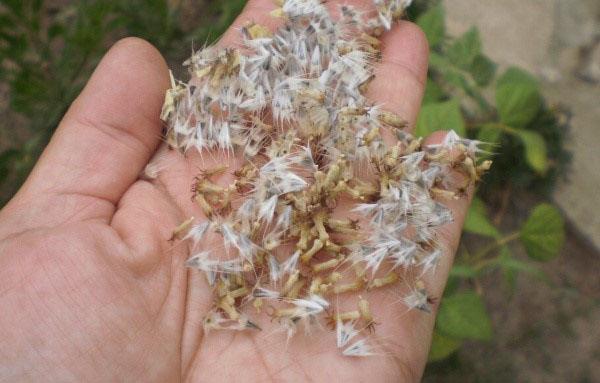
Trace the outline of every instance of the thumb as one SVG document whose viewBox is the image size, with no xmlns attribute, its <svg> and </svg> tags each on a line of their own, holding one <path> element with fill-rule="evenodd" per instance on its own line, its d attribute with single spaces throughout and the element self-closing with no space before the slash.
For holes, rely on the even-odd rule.
<svg viewBox="0 0 600 383">
<path fill-rule="evenodd" d="M 17 210 L 18 222 L 15 226 L 22 230 L 29 228 L 91 218 L 110 218 L 119 199 L 136 178 L 155 150 L 160 140 L 162 125 L 159 117 L 165 89 L 169 86 L 168 71 L 165 61 L 157 50 L 147 42 L 136 38 L 126 38 L 115 44 L 103 58 L 84 89 L 69 109 L 47 147 L 21 190 L 2 212 L 4 216 Z"/>
</svg>

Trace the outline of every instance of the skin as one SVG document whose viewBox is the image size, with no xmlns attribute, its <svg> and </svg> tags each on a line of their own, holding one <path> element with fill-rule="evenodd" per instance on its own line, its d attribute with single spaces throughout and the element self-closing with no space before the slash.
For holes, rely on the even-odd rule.
<svg viewBox="0 0 600 383">
<path fill-rule="evenodd" d="M 201 274 L 183 267 L 189 250 L 168 240 L 174 227 L 190 216 L 189 188 L 193 177 L 204 164 L 198 156 L 186 157 L 165 149 L 160 138 L 162 126 L 159 116 L 165 90 L 169 85 L 167 67 L 159 52 L 148 43 L 132 37 L 118 42 L 105 56 L 79 97 L 73 103 L 24 186 L 0 213 L 0 382 L 8 381 L 233 381 L 372 381 L 419 382 L 427 359 L 435 316 L 414 310 L 409 312 L 398 301 L 403 287 L 398 285 L 368 298 L 377 323 L 376 336 L 382 345 L 382 356 L 356 359 L 341 357 L 332 334 L 293 338 L 287 345 L 284 337 L 268 328 L 260 332 L 202 332 L 202 319 L 212 304 L 212 293 Z M 383 61 L 376 70 L 378 76 L 369 89 L 370 97 L 414 124 L 419 109 L 427 71 L 428 47 L 423 33 L 412 23 L 401 22 L 384 36 Z M 456 221 L 443 227 L 438 236 L 447 253 L 434 274 L 424 278 L 432 297 L 441 297 L 470 198 L 444 202 L 453 209 Z M 249 20 L 267 22 L 266 14 L 273 6 L 269 0 L 251 1 L 228 33 L 218 43 L 234 47 L 240 25 Z M 160 157 L 157 163 L 169 166 L 169 172 L 150 182 L 137 178 L 157 150 Z M 217 163 L 226 160 L 218 154 L 205 161 Z M 438 142 L 444 134 L 436 134 L 427 141 Z"/>
</svg>

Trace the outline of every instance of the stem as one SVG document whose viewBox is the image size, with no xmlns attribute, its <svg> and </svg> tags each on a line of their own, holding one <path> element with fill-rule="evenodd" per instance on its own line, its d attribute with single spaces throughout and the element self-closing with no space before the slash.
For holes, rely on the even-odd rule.
<svg viewBox="0 0 600 383">
<path fill-rule="evenodd" d="M 508 235 L 485 247 L 475 254 L 473 258 L 478 261 L 474 264 L 474 270 L 479 271 L 486 266 L 495 261 L 497 257 L 483 259 L 485 256 L 494 250 L 520 237 L 520 232 L 516 231 Z"/>
<path fill-rule="evenodd" d="M 493 223 L 497 226 L 499 226 L 507 211 L 510 198 L 511 194 L 511 184 L 509 183 L 504 189 L 502 192 L 501 201 L 501 205 L 499 210 L 493 220 Z"/>
</svg>

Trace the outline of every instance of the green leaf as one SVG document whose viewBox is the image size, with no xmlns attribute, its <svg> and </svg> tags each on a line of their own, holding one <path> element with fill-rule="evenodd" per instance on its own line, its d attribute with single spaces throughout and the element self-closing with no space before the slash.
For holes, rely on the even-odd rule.
<svg viewBox="0 0 600 383">
<path fill-rule="evenodd" d="M 548 166 L 547 151 L 546 144 L 542 136 L 537 132 L 522 130 L 515 130 L 514 132 L 520 139 L 524 146 L 525 154 L 525 158 L 530 167 L 540 174 L 544 174 L 547 170 Z"/>
<path fill-rule="evenodd" d="M 36 12 L 40 11 L 44 3 L 44 1 L 42 0 L 35 0 L 31 3 L 33 3 L 33 8 Z"/>
<path fill-rule="evenodd" d="M 525 273 L 534 277 L 541 280 L 547 281 L 548 279 L 547 275 L 538 267 L 534 264 L 522 261 L 515 258 L 509 257 L 511 258 L 499 258 L 499 264 L 506 270 L 511 270 Z"/>
<path fill-rule="evenodd" d="M 521 241 L 525 247 L 528 256 L 539 261 L 548 261 L 556 257 L 564 243 L 565 235 L 563 218 L 557 209 L 554 206 L 544 203 L 537 206 L 533 211 L 521 229 L 520 234 Z"/>
<path fill-rule="evenodd" d="M 427 38 L 430 47 L 434 47 L 444 40 L 445 32 L 445 13 L 442 6 L 438 5 L 430 9 L 417 18 L 416 23 L 424 32 Z"/>
<path fill-rule="evenodd" d="M 429 57 L 429 68 L 444 73 L 449 70 L 453 69 L 452 64 L 448 61 L 446 57 L 436 52 L 432 51 Z"/>
<path fill-rule="evenodd" d="M 535 77 L 523 70 L 519 68 L 515 67 L 509 67 L 504 73 L 497 81 L 497 86 L 501 86 L 509 84 L 518 83 L 526 84 L 533 87 L 538 87 L 538 83 Z"/>
<path fill-rule="evenodd" d="M 516 276 L 520 273 L 524 273 L 543 281 L 548 281 L 546 274 L 534 264 L 517 259 L 513 257 L 508 247 L 504 246 L 500 251 L 500 254 L 496 260 L 496 264 L 501 267 L 504 278 L 511 292 L 514 292 L 516 285 Z"/>
<path fill-rule="evenodd" d="M 63 24 L 59 23 L 54 23 L 49 26 L 47 34 L 48 34 L 48 38 L 51 40 L 58 37 L 63 34 L 65 33 L 65 27 Z"/>
<path fill-rule="evenodd" d="M 486 152 L 480 153 L 480 159 L 485 160 L 491 158 L 495 154 L 501 150 L 500 143 L 502 138 L 503 130 L 493 123 L 488 123 L 481 126 L 477 134 L 477 140 L 487 144 L 485 148 Z"/>
<path fill-rule="evenodd" d="M 444 74 L 444 78 L 449 85 L 463 89 L 467 93 L 469 93 L 470 85 L 464 73 L 458 69 L 450 68 Z"/>
<path fill-rule="evenodd" d="M 429 354 L 429 362 L 433 362 L 441 360 L 446 358 L 460 348 L 462 341 L 454 338 L 443 335 L 436 331 L 433 332 L 432 342 Z"/>
<path fill-rule="evenodd" d="M 463 229 L 467 232 L 480 235 L 495 238 L 500 238 L 500 233 L 496 227 L 491 222 L 488 218 L 485 203 L 480 199 L 476 197 L 473 200 L 466 217 Z"/>
<path fill-rule="evenodd" d="M 518 274 L 518 270 L 513 266 L 512 259 L 512 254 L 508 246 L 503 246 L 500 250 L 499 255 L 496 259 L 494 263 L 500 267 L 502 272 L 502 275 L 507 286 L 510 294 L 514 293 L 516 289 L 516 279 Z"/>
<path fill-rule="evenodd" d="M 452 86 L 462 88 L 465 92 L 470 93 L 470 86 L 463 72 L 455 67 L 448 59 L 447 57 L 432 51 L 429 58 L 429 68 L 441 74 L 444 81 Z"/>
<path fill-rule="evenodd" d="M 461 112 L 459 102 L 454 99 L 444 102 L 431 103 L 423 106 L 419 115 L 415 133 L 418 136 L 424 137 L 438 130 L 453 130 L 459 135 L 464 136 L 466 132 L 465 125 Z"/>
<path fill-rule="evenodd" d="M 441 302 L 437 320 L 437 327 L 441 334 L 461 339 L 489 340 L 492 336 L 492 327 L 490 319 L 486 311 L 484 304 L 479 295 L 471 291 L 469 292 L 457 293 L 446 298 Z"/>
<path fill-rule="evenodd" d="M 469 68 L 469 72 L 472 76 L 475 81 L 479 86 L 484 87 L 488 85 L 494 77 L 496 71 L 497 65 L 493 62 L 486 56 L 482 54 L 478 54 L 474 59 Z"/>
<path fill-rule="evenodd" d="M 462 277 L 457 276 L 453 275 L 449 275 L 444 291 L 444 296 L 448 296 L 454 294 L 460 287 L 464 278 Z"/>
<path fill-rule="evenodd" d="M 26 4 L 21 0 L 4 0 L 2 3 L 3 7 L 7 7 L 9 9 L 16 15 L 20 17 L 23 15 L 24 11 L 24 7 Z"/>
<path fill-rule="evenodd" d="M 427 104 L 436 102 L 441 101 L 444 97 L 444 92 L 442 88 L 438 84 L 432 80 L 428 78 L 427 81 L 425 91 L 423 98 L 423 104 Z"/>
<path fill-rule="evenodd" d="M 532 76 L 521 70 L 516 68 L 511 68 L 497 81 L 496 96 L 496 104 L 501 122 L 507 125 L 519 128 L 527 126 L 537 115 L 542 105 L 542 99 L 537 82 Z"/>
<path fill-rule="evenodd" d="M 450 61 L 457 66 L 464 69 L 469 69 L 473 63 L 475 58 L 481 53 L 481 43 L 477 27 L 473 27 L 460 37 L 454 41 L 447 51 L 447 55 Z"/>
<path fill-rule="evenodd" d="M 490 145 L 498 145 L 502 136 L 502 129 L 497 126 L 497 124 L 492 123 L 488 123 L 481 126 L 477 135 L 477 140 L 481 141 Z"/>
<path fill-rule="evenodd" d="M 464 278 L 475 278 L 477 275 L 477 271 L 470 266 L 466 265 L 454 264 L 450 272 L 450 276 Z"/>
</svg>

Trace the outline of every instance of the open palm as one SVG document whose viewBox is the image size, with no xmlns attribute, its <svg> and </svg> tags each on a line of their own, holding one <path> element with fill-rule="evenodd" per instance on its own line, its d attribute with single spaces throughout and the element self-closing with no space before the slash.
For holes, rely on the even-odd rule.
<svg viewBox="0 0 600 383">
<path fill-rule="evenodd" d="M 379 323 L 375 335 L 386 342 L 386 356 L 356 359 L 342 357 L 329 334 L 295 338 L 287 344 L 284 337 L 267 328 L 260 332 L 202 332 L 202 318 L 212 305 L 212 293 L 203 276 L 184 267 L 189 249 L 169 240 L 174 227 L 195 211 L 190 201 L 189 187 L 199 167 L 206 166 L 199 158 L 185 157 L 160 145 L 161 124 L 159 116 L 169 72 L 160 54 L 145 41 L 129 38 L 117 43 L 102 61 L 82 93 L 72 105 L 25 185 L 0 214 L 0 381 L 226 381 L 237 379 L 245 381 L 419 381 L 425 364 L 435 316 L 406 310 L 394 302 L 393 290 L 381 295 L 372 304 Z M 412 23 L 401 22 L 384 37 L 383 61 L 369 90 L 372 99 L 408 119 L 414 125 L 423 91 L 427 65 L 427 45 L 423 35 Z M 456 219 L 439 233 L 448 253 L 427 285 L 435 297 L 441 295 L 460 233 L 467 200 L 449 202 Z M 238 26 L 248 20 L 263 21 L 272 5 L 270 0 L 253 0 L 219 44 L 234 45 Z M 148 181 L 137 178 L 153 155 L 157 166 L 169 167 L 156 180 Z M 211 163 L 225 160 L 211 157 Z"/>
</svg>

